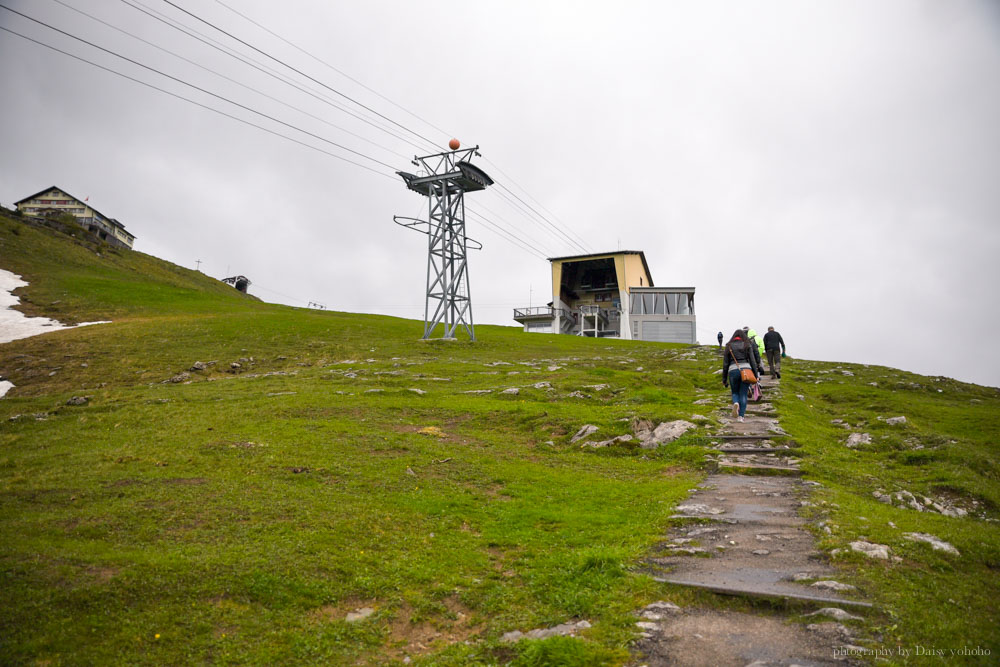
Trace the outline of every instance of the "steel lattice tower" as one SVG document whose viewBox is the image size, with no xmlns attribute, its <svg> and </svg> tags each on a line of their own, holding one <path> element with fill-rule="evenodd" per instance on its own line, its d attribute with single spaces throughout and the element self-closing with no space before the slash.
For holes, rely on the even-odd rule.
<svg viewBox="0 0 1000 667">
<path fill-rule="evenodd" d="M 396 216 L 395 221 L 399 224 L 425 233 L 428 237 L 427 285 L 425 298 L 424 339 L 429 339 L 439 324 L 444 324 L 443 338 L 454 338 L 458 326 L 464 326 L 471 340 L 475 340 L 468 272 L 468 257 L 469 243 L 474 244 L 472 249 L 481 249 L 481 245 L 466 236 L 464 199 L 464 193 L 482 190 L 493 184 L 493 180 L 484 172 L 469 161 L 473 155 L 479 155 L 477 147 L 415 158 L 413 164 L 422 168 L 422 176 L 399 171 L 408 188 L 428 198 L 428 221 Z"/>
</svg>

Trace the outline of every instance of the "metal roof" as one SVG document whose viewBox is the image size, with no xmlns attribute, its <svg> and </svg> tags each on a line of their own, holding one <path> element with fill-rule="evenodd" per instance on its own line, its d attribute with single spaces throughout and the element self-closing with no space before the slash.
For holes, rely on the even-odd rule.
<svg viewBox="0 0 1000 667">
<path fill-rule="evenodd" d="M 639 287 L 634 287 L 630 288 L 630 291 L 640 291 L 663 292 L 674 292 L 695 293 L 696 288 L 692 286 L 688 287 L 666 287 L 644 286 Z"/>
<path fill-rule="evenodd" d="M 650 271 L 643 251 L 629 250 L 618 250 L 609 252 L 548 258 L 550 262 L 571 260 L 578 261 L 585 261 L 591 259 L 601 259 L 609 256 L 622 255 L 639 255 L 642 261 L 643 266 L 651 284 L 653 279 Z"/>
</svg>

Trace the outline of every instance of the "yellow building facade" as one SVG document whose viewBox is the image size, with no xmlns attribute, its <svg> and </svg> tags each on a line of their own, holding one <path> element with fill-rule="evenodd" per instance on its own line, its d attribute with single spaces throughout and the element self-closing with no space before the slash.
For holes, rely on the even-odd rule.
<svg viewBox="0 0 1000 667">
<path fill-rule="evenodd" d="M 65 213 L 73 216 L 79 225 L 98 235 L 98 237 L 112 244 L 131 249 L 136 237 L 128 232 L 122 223 L 115 219 L 107 217 L 89 205 L 86 201 L 76 198 L 54 185 L 15 203 L 18 210 L 27 216 L 44 217 Z"/>
<path fill-rule="evenodd" d="M 644 253 L 640 251 L 618 251 L 613 252 L 550 258 L 552 275 L 552 301 L 546 307 L 515 309 L 514 319 L 523 324 L 526 332 L 571 334 L 595 337 L 611 337 L 672 342 L 695 342 L 694 287 L 662 288 L 655 287 Z"/>
</svg>

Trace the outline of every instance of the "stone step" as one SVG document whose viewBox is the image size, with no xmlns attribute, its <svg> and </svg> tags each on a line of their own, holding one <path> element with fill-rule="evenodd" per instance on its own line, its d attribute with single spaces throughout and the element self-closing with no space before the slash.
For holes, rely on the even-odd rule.
<svg viewBox="0 0 1000 667">
<path fill-rule="evenodd" d="M 718 451 L 727 454 L 764 454 L 773 453 L 778 454 L 799 455 L 799 452 L 792 448 L 784 448 L 762 447 L 758 448 L 750 447 L 718 447 Z"/>
<path fill-rule="evenodd" d="M 833 596 L 794 590 L 791 584 L 773 583 L 755 583 L 741 582 L 729 584 L 720 582 L 693 580 L 689 578 L 665 575 L 652 577 L 658 582 L 667 583 L 706 590 L 725 595 L 773 599 L 777 598 L 826 604 L 837 604 L 856 607 L 869 608 L 874 607 L 871 603 Z"/>
<path fill-rule="evenodd" d="M 778 437 L 779 434 L 770 433 L 772 434 L 711 434 L 705 437 L 712 439 L 730 441 L 763 440 L 770 439 L 774 437 Z"/>
<path fill-rule="evenodd" d="M 740 463 L 720 461 L 718 467 L 720 471 L 731 470 L 736 470 L 745 471 L 745 474 L 752 474 L 756 473 L 763 474 L 780 474 L 798 476 L 803 473 L 798 467 L 760 464 Z"/>
</svg>

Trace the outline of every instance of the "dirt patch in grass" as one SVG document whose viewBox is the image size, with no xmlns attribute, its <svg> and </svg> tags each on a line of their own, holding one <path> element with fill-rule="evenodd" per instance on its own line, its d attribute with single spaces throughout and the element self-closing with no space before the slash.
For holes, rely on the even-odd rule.
<svg viewBox="0 0 1000 667">
<path fill-rule="evenodd" d="M 134 478 L 124 478 L 111 482 L 107 482 L 106 485 L 111 488 L 118 488 L 135 485 L 139 485 L 147 483 L 146 481 Z"/>
<path fill-rule="evenodd" d="M 342 621 L 346 619 L 347 614 L 362 608 L 370 608 L 378 611 L 380 605 L 374 600 L 365 600 L 357 598 L 348 598 L 336 604 L 330 604 L 311 610 L 307 615 L 311 620 L 321 622 Z"/>
<path fill-rule="evenodd" d="M 170 478 L 161 480 L 161 483 L 175 485 L 198 485 L 207 483 L 207 479 L 199 477 L 195 477 L 193 478 Z"/>
<path fill-rule="evenodd" d="M 98 583 L 105 583 L 109 581 L 121 571 L 117 568 L 102 566 L 90 566 L 85 569 L 86 573 L 95 579 Z"/>
<path fill-rule="evenodd" d="M 399 659 L 405 656 L 421 655 L 454 643 L 466 641 L 482 631 L 482 624 L 477 622 L 474 613 L 459 600 L 456 595 L 445 597 L 441 602 L 447 610 L 447 614 L 430 617 L 414 622 L 414 609 L 408 604 L 404 603 L 396 612 L 388 627 L 389 632 L 388 641 L 391 657 Z"/>
</svg>

